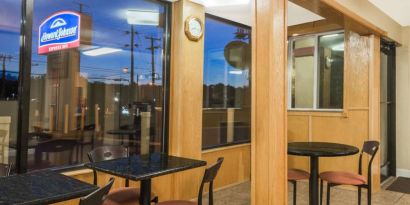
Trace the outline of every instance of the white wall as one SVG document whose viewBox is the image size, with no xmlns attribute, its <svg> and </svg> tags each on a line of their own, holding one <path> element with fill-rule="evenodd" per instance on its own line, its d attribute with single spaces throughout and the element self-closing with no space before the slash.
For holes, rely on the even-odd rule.
<svg viewBox="0 0 410 205">
<path fill-rule="evenodd" d="M 347 8 L 368 21 L 387 32 L 388 37 L 399 43 L 403 42 L 401 38 L 402 28 L 400 24 L 396 22 L 386 14 L 384 13 L 371 3 L 367 0 L 335 0 L 340 4 Z"/>
<path fill-rule="evenodd" d="M 410 50 L 409 46 L 410 38 L 410 27 L 405 27 L 407 28 L 403 28 L 402 37 L 402 47 L 397 48 L 396 63 L 397 61 L 396 76 L 396 125 L 397 147 L 397 174 L 401 176 L 405 176 L 410 177 L 410 110 Z"/>
</svg>

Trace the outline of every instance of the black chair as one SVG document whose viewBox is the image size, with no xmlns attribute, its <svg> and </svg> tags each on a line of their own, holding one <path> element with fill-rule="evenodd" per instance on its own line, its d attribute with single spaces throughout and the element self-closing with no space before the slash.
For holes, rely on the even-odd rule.
<svg viewBox="0 0 410 205">
<path fill-rule="evenodd" d="M 0 164 L 0 176 L 10 176 L 13 168 L 14 168 L 13 164 Z"/>
<path fill-rule="evenodd" d="M 102 187 L 85 197 L 80 198 L 80 200 L 79 205 L 102 205 L 104 202 L 114 182 L 114 178 L 110 178 L 109 182 L 103 187 Z"/>
<path fill-rule="evenodd" d="M 90 162 L 96 162 L 115 159 L 129 157 L 129 152 L 127 148 L 122 146 L 103 146 L 95 149 L 89 152 L 88 155 Z M 123 204 L 131 202 L 139 201 L 140 195 L 140 189 L 132 187 L 129 187 L 129 181 L 127 178 L 125 181 L 125 187 L 121 188 L 115 189 L 107 196 L 107 200 L 112 204 Z M 152 203 L 158 203 L 158 197 L 152 192 Z M 94 169 L 93 173 L 94 175 L 94 185 L 97 185 L 97 173 Z"/>
<path fill-rule="evenodd" d="M 213 182 L 216 177 L 224 159 L 225 158 L 218 158 L 217 162 L 213 165 L 206 169 L 199 189 L 198 198 L 197 202 L 179 200 L 167 201 L 158 203 L 158 205 L 201 205 L 203 204 L 202 200 L 204 185 L 209 182 L 209 200 L 208 205 L 213 205 L 214 204 L 213 199 Z"/>
<path fill-rule="evenodd" d="M 331 187 L 342 185 L 349 185 L 358 187 L 358 204 L 361 205 L 361 189 L 364 188 L 368 190 L 368 204 L 371 205 L 372 193 L 372 172 L 371 167 L 375 156 L 379 148 L 379 141 L 365 141 L 359 159 L 359 167 L 358 174 L 348 172 L 338 171 L 334 171 L 324 172 L 320 174 L 321 182 L 320 186 L 321 198 L 320 202 L 322 205 L 323 195 L 323 181 L 327 181 L 327 205 L 331 204 L 330 203 L 330 191 Z M 368 164 L 368 170 L 367 177 L 362 175 L 362 159 L 364 153 L 368 154 L 371 158 Z"/>
</svg>

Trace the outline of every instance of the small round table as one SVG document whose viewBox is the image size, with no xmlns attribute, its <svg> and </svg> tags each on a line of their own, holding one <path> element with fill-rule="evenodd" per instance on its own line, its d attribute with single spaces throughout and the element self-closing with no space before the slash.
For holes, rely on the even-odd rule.
<svg viewBox="0 0 410 205">
<path fill-rule="evenodd" d="M 319 205 L 319 188 L 318 184 L 319 172 L 318 174 L 319 166 L 319 157 L 331 157 L 346 156 L 353 155 L 359 152 L 359 148 L 352 146 L 343 144 L 322 142 L 293 142 L 288 144 L 288 155 L 306 156 L 310 157 L 310 169 L 309 192 L 309 205 Z"/>
</svg>

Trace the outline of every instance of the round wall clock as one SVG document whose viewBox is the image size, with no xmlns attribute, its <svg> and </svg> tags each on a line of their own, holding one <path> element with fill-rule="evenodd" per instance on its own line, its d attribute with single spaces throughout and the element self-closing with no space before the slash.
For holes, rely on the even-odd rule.
<svg viewBox="0 0 410 205">
<path fill-rule="evenodd" d="M 203 34 L 203 25 L 202 20 L 196 17 L 190 17 L 186 19 L 185 24 L 185 33 L 189 40 L 190 39 L 192 41 L 198 41 L 202 38 Z"/>
</svg>

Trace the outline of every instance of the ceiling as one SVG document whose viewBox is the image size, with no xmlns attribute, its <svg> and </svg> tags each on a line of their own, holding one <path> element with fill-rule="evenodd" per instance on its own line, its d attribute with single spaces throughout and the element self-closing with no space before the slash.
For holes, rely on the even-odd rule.
<svg viewBox="0 0 410 205">
<path fill-rule="evenodd" d="M 410 26 L 410 1 L 408 0 L 369 0 L 369 1 L 401 25 L 404 26 Z"/>
<path fill-rule="evenodd" d="M 202 4 L 205 4 L 206 8 L 206 12 L 227 19 L 247 25 L 251 25 L 252 20 L 251 15 L 252 11 L 251 10 L 250 0 L 203 0 L 191 0 L 191 1 Z M 288 6 L 288 25 L 291 26 L 311 22 L 323 19 L 323 18 L 289 1 Z M 219 3 L 211 3 L 215 1 Z"/>
</svg>

